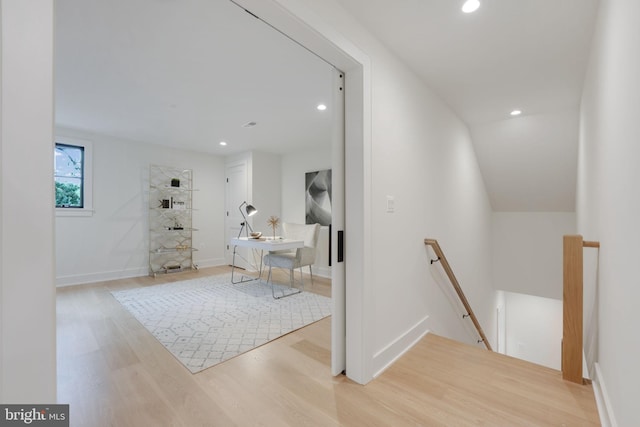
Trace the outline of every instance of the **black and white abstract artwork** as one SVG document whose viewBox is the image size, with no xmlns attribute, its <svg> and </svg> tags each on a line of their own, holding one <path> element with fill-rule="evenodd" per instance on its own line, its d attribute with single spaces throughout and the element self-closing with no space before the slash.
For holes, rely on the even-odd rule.
<svg viewBox="0 0 640 427">
<path fill-rule="evenodd" d="M 313 224 L 318 223 L 323 226 L 327 226 L 331 224 L 331 192 L 332 188 L 331 179 L 331 169 L 321 171 L 311 172 L 305 173 L 306 203 L 306 224 Z"/>
</svg>

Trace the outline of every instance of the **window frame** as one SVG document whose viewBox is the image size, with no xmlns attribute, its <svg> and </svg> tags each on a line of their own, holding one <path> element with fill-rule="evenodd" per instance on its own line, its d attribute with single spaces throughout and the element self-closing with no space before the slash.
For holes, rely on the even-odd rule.
<svg viewBox="0 0 640 427">
<path fill-rule="evenodd" d="M 54 152 L 54 168 L 55 166 L 55 156 L 56 144 L 79 147 L 83 148 L 83 173 L 82 177 L 83 183 L 83 208 L 71 207 L 55 207 L 56 216 L 78 217 L 79 216 L 92 216 L 94 212 L 93 207 L 93 165 L 92 161 L 93 155 L 93 145 L 92 141 L 61 136 L 55 138 L 53 150 Z M 54 175 L 53 180 L 54 188 L 56 180 Z"/>
</svg>

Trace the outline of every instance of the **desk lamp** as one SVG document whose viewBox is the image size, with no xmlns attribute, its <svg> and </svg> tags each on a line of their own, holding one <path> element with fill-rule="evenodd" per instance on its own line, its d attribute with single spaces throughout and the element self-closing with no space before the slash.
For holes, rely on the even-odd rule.
<svg viewBox="0 0 640 427">
<path fill-rule="evenodd" d="M 246 231 L 246 236 L 249 237 L 249 231 L 253 232 L 253 230 L 249 223 L 248 224 L 247 218 L 257 213 L 258 211 L 253 205 L 249 204 L 245 201 L 238 207 L 242 215 L 244 220 L 241 224 L 240 233 L 239 231 L 238 238 L 241 236 L 243 229 Z M 241 207 L 245 206 L 244 211 Z M 246 216 L 245 214 L 246 211 Z"/>
</svg>

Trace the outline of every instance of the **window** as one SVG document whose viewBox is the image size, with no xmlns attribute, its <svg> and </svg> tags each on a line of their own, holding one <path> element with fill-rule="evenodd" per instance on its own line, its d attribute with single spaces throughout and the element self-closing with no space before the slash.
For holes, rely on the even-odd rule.
<svg viewBox="0 0 640 427">
<path fill-rule="evenodd" d="M 84 208 L 84 147 L 79 146 L 56 143 L 55 150 L 55 186 L 56 208 Z"/>
<path fill-rule="evenodd" d="M 55 193 L 56 213 L 60 216 L 87 216 L 92 215 L 91 160 L 91 143 L 87 141 L 74 140 L 65 138 L 57 138 L 54 151 L 54 171 Z"/>
</svg>

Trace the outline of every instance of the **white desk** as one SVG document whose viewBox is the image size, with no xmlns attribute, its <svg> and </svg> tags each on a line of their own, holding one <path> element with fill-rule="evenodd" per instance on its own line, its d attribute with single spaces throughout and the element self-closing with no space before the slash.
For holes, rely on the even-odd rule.
<svg viewBox="0 0 640 427">
<path fill-rule="evenodd" d="M 230 238 L 230 244 L 234 247 L 232 263 L 232 275 L 231 280 L 233 284 L 251 281 L 260 279 L 262 273 L 263 251 L 271 251 L 290 250 L 304 247 L 304 240 L 278 239 L 265 239 L 263 240 L 244 237 Z M 258 277 L 247 280 L 243 278 L 238 281 L 234 281 L 235 260 L 237 247 L 247 247 L 251 249 L 261 250 L 259 274 Z"/>
<path fill-rule="evenodd" d="M 239 238 L 231 238 L 230 244 L 234 246 L 245 247 L 269 251 L 288 250 L 304 247 L 304 240 L 278 239 L 266 239 L 264 240 L 241 237 Z"/>
</svg>

